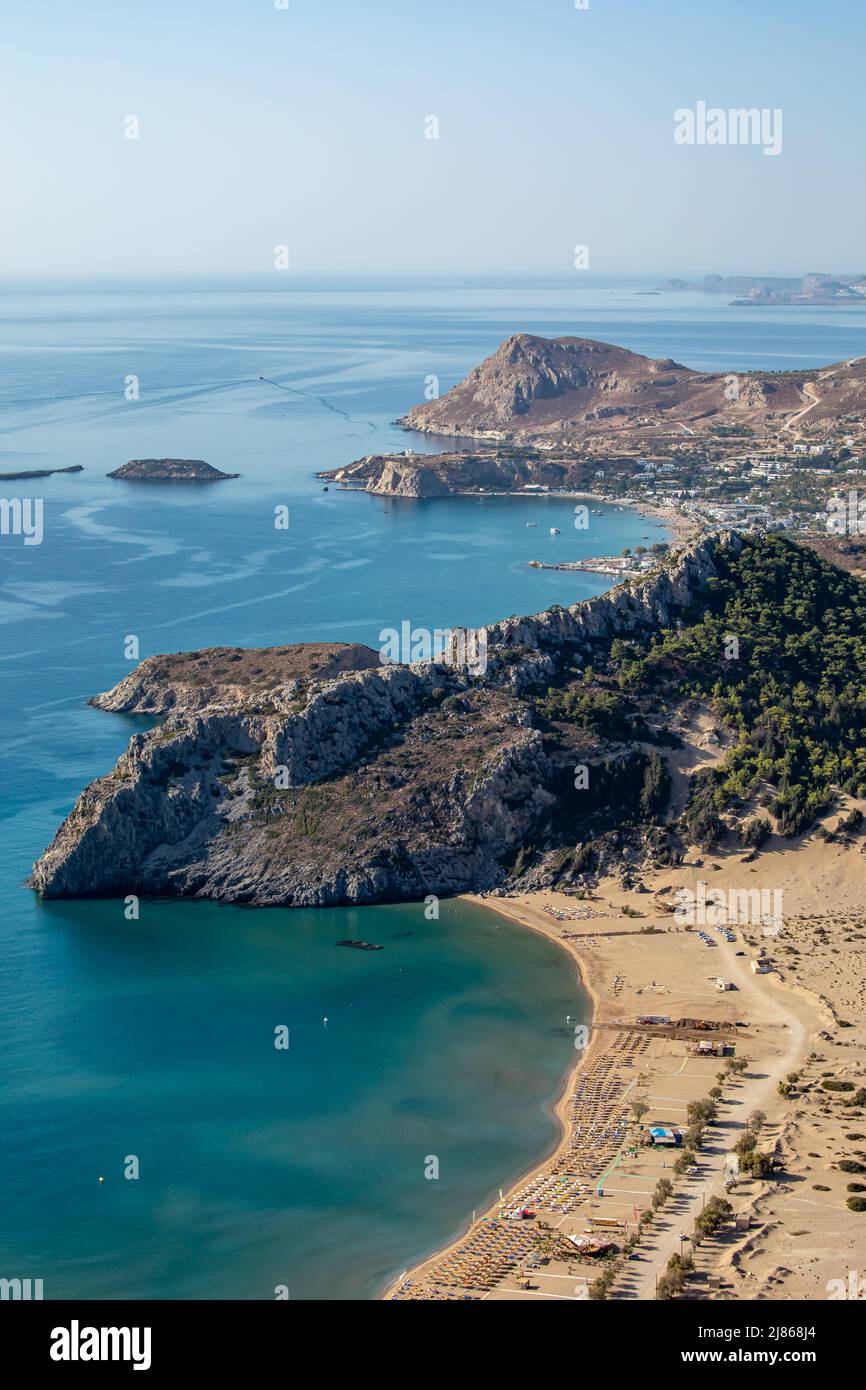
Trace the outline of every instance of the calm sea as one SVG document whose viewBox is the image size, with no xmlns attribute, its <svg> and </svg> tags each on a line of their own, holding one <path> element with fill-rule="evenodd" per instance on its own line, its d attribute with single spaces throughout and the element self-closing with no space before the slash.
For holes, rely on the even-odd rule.
<svg viewBox="0 0 866 1390">
<path fill-rule="evenodd" d="M 639 297 L 633 284 L 581 288 L 395 287 L 274 289 L 209 285 L 0 287 L 0 470 L 84 465 L 82 474 L 0 485 L 2 495 L 43 499 L 44 543 L 0 537 L 0 770 L 4 840 L 0 902 L 0 1277 L 43 1278 L 46 1297 L 272 1297 L 281 1284 L 295 1297 L 372 1298 L 393 1275 L 447 1239 L 472 1212 L 555 1141 L 551 1104 L 573 1055 L 566 1019 L 586 1009 L 566 958 L 551 944 L 468 905 L 444 904 L 439 922 L 427 922 L 419 905 L 324 912 L 243 911 L 206 904 L 145 903 L 139 922 L 124 921 L 121 903 L 39 904 L 22 881 L 86 781 L 110 768 L 137 723 L 85 705 L 129 671 L 126 639 L 137 636 L 141 655 L 218 644 L 254 645 L 320 639 L 377 642 L 383 627 L 471 625 L 584 597 L 604 587 L 601 578 L 528 569 L 529 558 L 572 558 L 662 538 L 660 526 L 625 510 L 603 509 L 587 533 L 574 530 L 571 505 L 562 499 L 388 500 L 323 490 L 313 472 L 386 448 L 436 448 L 391 426 L 436 375 L 443 391 L 513 331 L 584 334 L 704 368 L 798 367 L 862 353 L 866 315 L 856 309 L 736 310 L 701 295 Z M 130 457 L 199 457 L 242 478 L 207 488 L 142 487 L 104 477 Z M 335 948 L 345 935 L 383 942 L 375 955 Z M 274 529 L 276 506 L 289 507 L 289 530 Z M 274 1048 L 274 1028 L 289 1028 L 289 1049 Z M 440 1178 L 424 1177 L 436 1157 Z"/>
</svg>

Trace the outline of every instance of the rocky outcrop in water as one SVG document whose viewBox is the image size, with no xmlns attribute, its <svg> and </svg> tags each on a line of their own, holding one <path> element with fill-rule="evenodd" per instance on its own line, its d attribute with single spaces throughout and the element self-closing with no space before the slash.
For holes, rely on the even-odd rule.
<svg viewBox="0 0 866 1390">
<path fill-rule="evenodd" d="M 66 467 L 43 469 L 34 469 L 0 472 L 0 482 L 15 480 L 32 480 L 44 478 L 59 474 L 74 474 L 83 471 L 83 465 L 74 465 Z"/>
<path fill-rule="evenodd" d="M 175 482 L 210 482 L 238 478 L 241 474 L 224 472 L 201 460 L 165 459 L 139 459 L 131 460 L 108 474 L 109 478 L 132 481 Z"/>
</svg>

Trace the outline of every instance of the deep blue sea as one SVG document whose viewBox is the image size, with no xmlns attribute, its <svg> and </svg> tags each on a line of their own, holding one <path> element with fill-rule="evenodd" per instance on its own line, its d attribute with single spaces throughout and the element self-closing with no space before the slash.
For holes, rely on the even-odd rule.
<svg viewBox="0 0 866 1390">
<path fill-rule="evenodd" d="M 442 446 L 405 435 L 389 423 L 422 397 L 430 374 L 446 389 L 515 330 L 596 337 L 704 369 L 814 366 L 864 352 L 866 313 L 851 308 L 738 310 L 703 294 L 641 296 L 625 282 L 581 287 L 398 286 L 272 288 L 222 285 L 0 287 L 0 470 L 84 465 L 82 474 L 0 485 L 3 496 L 44 499 L 43 544 L 0 536 L 0 769 L 4 847 L 0 901 L 0 1277 L 43 1278 L 46 1297 L 271 1298 L 280 1284 L 294 1297 L 373 1298 L 393 1275 L 449 1238 L 470 1215 L 555 1141 L 551 1107 L 573 1055 L 566 1017 L 586 1010 L 566 957 L 551 944 L 475 907 L 445 903 L 439 922 L 426 922 L 420 905 L 323 912 L 252 911 L 201 904 L 144 903 L 140 921 L 126 922 L 120 903 L 41 904 L 22 882 L 85 783 L 110 769 L 137 722 L 89 708 L 85 700 L 127 675 L 126 638 L 137 636 L 141 655 L 219 644 L 257 645 L 321 639 L 377 642 L 383 627 L 475 624 L 584 597 L 604 587 L 603 578 L 528 569 L 529 558 L 574 558 L 664 537 L 657 522 L 610 507 L 577 532 L 566 499 L 450 499 L 421 502 L 325 492 L 313 473 L 386 448 Z M 104 476 L 130 457 L 197 457 L 243 477 L 206 488 L 125 484 Z M 383 942 L 382 953 L 342 951 L 333 944 L 345 935 Z M 289 530 L 274 529 L 274 507 L 289 507 Z M 273 1047 L 278 1026 L 291 1030 L 288 1051 Z M 439 1180 L 424 1178 L 428 1157 L 439 1158 Z M 138 1158 L 139 1178 L 123 1177 L 129 1156 Z"/>
</svg>

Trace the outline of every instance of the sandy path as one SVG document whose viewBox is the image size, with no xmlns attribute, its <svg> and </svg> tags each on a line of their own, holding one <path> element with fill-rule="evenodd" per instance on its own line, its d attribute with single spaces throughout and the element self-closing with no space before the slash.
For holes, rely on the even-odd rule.
<svg viewBox="0 0 866 1390">
<path fill-rule="evenodd" d="M 783 431 L 790 431 L 802 418 L 819 404 L 821 400 L 814 391 L 811 382 L 804 382 L 802 389 L 804 395 L 808 396 L 810 400 L 810 404 L 789 419 L 783 427 Z"/>
<path fill-rule="evenodd" d="M 656 1280 L 664 1271 L 670 1256 L 681 1249 L 680 1233 L 691 1235 L 694 1220 L 710 1196 L 724 1196 L 725 1157 L 744 1129 L 746 1119 L 755 1109 L 767 1110 L 778 1096 L 777 1084 L 804 1059 L 808 1047 L 809 1027 L 819 1027 L 820 1018 L 806 1001 L 787 998 L 771 982 L 772 976 L 753 976 L 744 958 L 736 958 L 733 945 L 719 943 L 725 957 L 726 974 L 755 1005 L 757 1014 L 768 1022 L 776 1022 L 785 1030 L 786 1044 L 784 1051 L 767 1070 L 749 1079 L 726 1099 L 720 1102 L 719 1114 L 724 1129 L 714 1131 L 722 1141 L 704 1149 L 699 1156 L 700 1175 L 696 1177 L 685 1201 L 672 1199 L 667 1210 L 676 1207 L 674 1220 L 656 1219 L 660 1226 L 655 1235 L 648 1233 L 642 1238 L 638 1258 L 628 1265 L 617 1298 L 650 1300 L 655 1297 Z"/>
</svg>

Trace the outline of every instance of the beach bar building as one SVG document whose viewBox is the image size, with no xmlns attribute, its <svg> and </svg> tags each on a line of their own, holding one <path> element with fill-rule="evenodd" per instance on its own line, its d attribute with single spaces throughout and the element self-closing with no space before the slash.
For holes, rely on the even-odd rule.
<svg viewBox="0 0 866 1390">
<path fill-rule="evenodd" d="M 697 1048 L 697 1053 L 701 1056 L 727 1056 L 735 1053 L 735 1044 L 718 1040 L 699 1040 Z"/>
<path fill-rule="evenodd" d="M 682 1140 L 682 1135 L 680 1131 L 668 1126 L 651 1126 L 649 1131 L 651 1144 L 655 1147 L 676 1147 L 680 1145 Z"/>
</svg>

